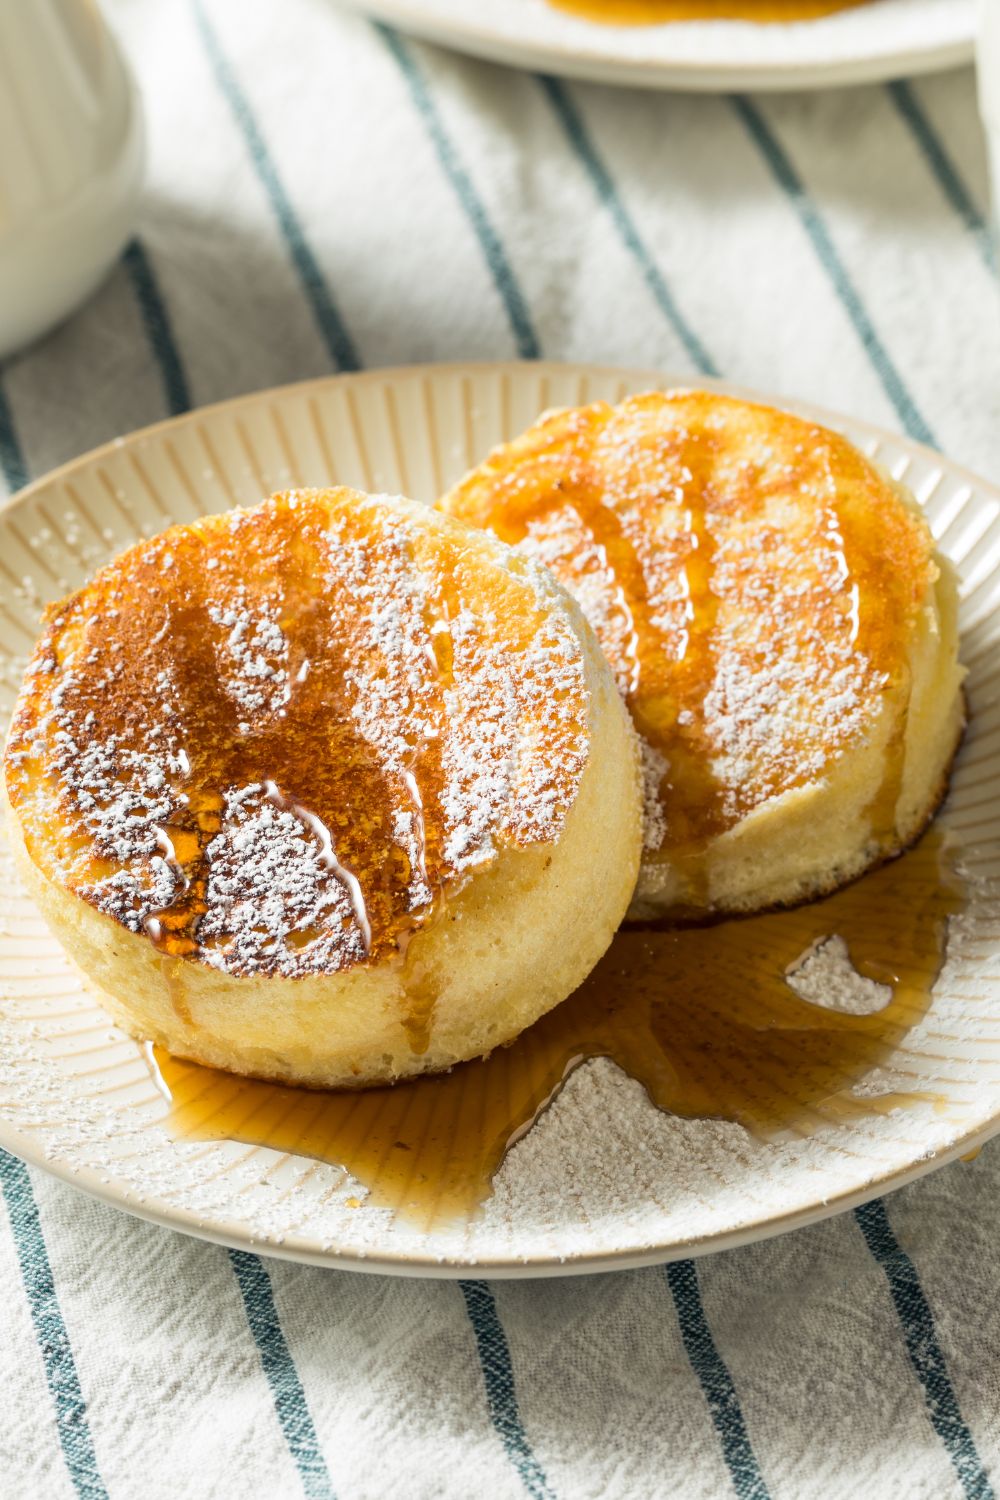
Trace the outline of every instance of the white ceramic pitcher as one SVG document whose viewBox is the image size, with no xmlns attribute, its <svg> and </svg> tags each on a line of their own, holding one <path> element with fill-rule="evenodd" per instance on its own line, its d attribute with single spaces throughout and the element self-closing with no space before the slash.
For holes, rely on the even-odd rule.
<svg viewBox="0 0 1000 1500">
<path fill-rule="evenodd" d="M 0 356 L 33 340 L 66 316 L 95 288 L 119 254 L 131 232 L 143 167 L 144 139 L 140 98 L 120 49 L 93 0 L 0 0 Z"/>
</svg>

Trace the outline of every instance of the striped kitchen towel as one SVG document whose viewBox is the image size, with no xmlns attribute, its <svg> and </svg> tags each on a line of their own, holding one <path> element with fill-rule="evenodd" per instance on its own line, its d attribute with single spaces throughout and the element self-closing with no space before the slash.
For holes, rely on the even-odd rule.
<svg viewBox="0 0 1000 1500">
<path fill-rule="evenodd" d="M 194 404 L 335 369 L 446 358 L 547 357 L 659 367 L 691 379 L 707 373 L 838 407 L 905 431 L 994 476 L 1000 468 L 1000 322 L 985 203 L 986 170 L 971 74 L 810 96 L 720 98 L 633 94 L 504 70 L 431 49 L 316 0 L 117 0 L 111 10 L 144 86 L 150 126 L 150 171 L 138 232 L 106 286 L 65 327 L 0 369 L 0 477 L 7 490 L 101 440 Z M 879 1497 L 986 1500 L 1000 1481 L 1000 1145 L 856 1212 L 768 1243 L 658 1270 L 539 1282 L 419 1282 L 317 1270 L 228 1251 L 139 1223 L 1 1155 L 0 1493 L 8 1500 L 284 1497 L 558 1497 L 739 1497 L 743 1500 Z"/>
</svg>

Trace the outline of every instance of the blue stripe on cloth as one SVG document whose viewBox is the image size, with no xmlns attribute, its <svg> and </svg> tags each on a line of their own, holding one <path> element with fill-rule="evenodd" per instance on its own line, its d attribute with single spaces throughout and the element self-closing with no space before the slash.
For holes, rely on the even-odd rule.
<svg viewBox="0 0 1000 1500">
<path fill-rule="evenodd" d="M 720 372 L 711 356 L 680 310 L 660 269 L 644 242 L 616 187 L 609 170 L 599 154 L 580 112 L 563 84 L 550 76 L 540 74 L 538 80 L 602 204 L 626 248 L 635 261 L 656 304 L 676 334 L 696 368 L 704 375 L 717 376 Z"/>
<path fill-rule="evenodd" d="M 174 416 L 187 411 L 191 404 L 188 382 L 178 352 L 169 315 L 160 290 L 157 278 L 145 249 L 138 239 L 133 239 L 124 250 L 123 262 L 135 291 L 147 336 L 161 374 L 169 410 Z"/>
<path fill-rule="evenodd" d="M 1 383 L 0 386 L 0 469 L 3 473 L 6 485 L 11 492 L 18 490 L 27 484 L 29 475 L 23 453 L 8 401 Z"/>
<path fill-rule="evenodd" d="M 297 1370 L 280 1324 L 268 1271 L 260 1258 L 247 1252 L 230 1250 L 229 1255 L 242 1296 L 249 1327 L 257 1347 L 263 1369 L 272 1391 L 276 1413 L 289 1450 L 298 1470 L 305 1494 L 311 1500 L 333 1500 L 334 1491 Z"/>
<path fill-rule="evenodd" d="M 201 0 L 192 0 L 194 15 L 217 82 L 232 111 L 245 142 L 255 169 L 268 197 L 287 245 L 293 263 L 302 283 L 321 334 L 337 367 L 344 372 L 360 368 L 357 351 L 280 178 L 248 101 L 208 19 Z"/>
<path fill-rule="evenodd" d="M 695 1263 L 689 1259 L 667 1265 L 665 1269 L 685 1349 L 692 1367 L 700 1383 L 719 1439 L 735 1492 L 739 1500 L 768 1500 L 769 1493 L 750 1442 L 732 1377 L 716 1346 L 703 1308 Z"/>
<path fill-rule="evenodd" d="M 945 197 L 972 237 L 985 264 L 995 275 L 997 268 L 992 239 L 988 225 L 920 103 L 910 83 L 904 80 L 887 84 L 887 92 L 902 119 L 908 128 Z"/>
<path fill-rule="evenodd" d="M 934 445 L 933 435 L 879 337 L 868 313 L 841 260 L 825 223 L 788 157 L 755 104 L 743 96 L 733 95 L 730 102 L 794 209 L 822 265 L 907 433 L 918 441 Z"/>
<path fill-rule="evenodd" d="M 436 152 L 439 161 L 470 223 L 507 314 L 521 358 L 534 359 L 540 357 L 540 347 L 524 297 L 501 240 L 471 179 L 461 162 L 424 78 L 399 34 L 385 24 L 375 23 L 375 29 L 382 38 L 398 66 Z"/>
<path fill-rule="evenodd" d="M 22 1161 L 0 1150 L 0 1180 L 34 1329 L 55 1411 L 56 1425 L 67 1470 L 80 1500 L 106 1500 L 107 1492 L 99 1471 L 73 1351 L 61 1311 L 29 1173 Z"/>
<path fill-rule="evenodd" d="M 486 1282 L 464 1280 L 459 1282 L 475 1337 L 485 1387 L 488 1409 L 495 1429 L 528 1494 L 535 1500 L 552 1500 L 552 1491 L 528 1441 L 519 1412 L 509 1347 L 492 1292 Z"/>
<path fill-rule="evenodd" d="M 911 1364 L 922 1386 L 931 1422 L 951 1460 L 967 1500 L 993 1500 L 994 1492 L 978 1454 L 970 1430 L 963 1419 L 937 1335 L 933 1316 L 913 1262 L 897 1243 L 882 1200 L 876 1200 L 855 1210 L 855 1217 L 870 1252 L 885 1272 Z"/>
</svg>

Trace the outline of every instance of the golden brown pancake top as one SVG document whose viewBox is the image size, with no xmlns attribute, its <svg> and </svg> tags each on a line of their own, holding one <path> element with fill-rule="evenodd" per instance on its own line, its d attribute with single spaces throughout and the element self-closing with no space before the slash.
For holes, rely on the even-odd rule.
<svg viewBox="0 0 1000 1500">
<path fill-rule="evenodd" d="M 166 954 L 200 959 L 229 973 L 298 975 L 342 969 L 398 949 L 440 896 L 502 847 L 555 839 L 576 793 L 588 746 L 588 698 L 581 645 L 547 575 L 492 543 L 484 562 L 482 538 L 343 489 L 280 495 L 255 508 L 172 529 L 123 553 L 77 593 L 49 608 L 21 696 L 5 758 L 7 792 L 25 831 L 30 855 L 43 870 L 134 932 L 146 932 Z"/>
<path fill-rule="evenodd" d="M 935 573 L 929 529 L 900 499 L 893 486 L 842 437 L 791 414 L 704 392 L 677 391 L 551 413 L 513 442 L 497 449 L 441 502 L 442 509 L 492 531 L 545 563 L 579 600 L 609 659 L 643 741 L 647 776 L 646 849 L 698 850 L 774 795 L 821 777 L 845 746 L 863 736 L 890 693 L 906 701 L 909 634 Z"/>
</svg>

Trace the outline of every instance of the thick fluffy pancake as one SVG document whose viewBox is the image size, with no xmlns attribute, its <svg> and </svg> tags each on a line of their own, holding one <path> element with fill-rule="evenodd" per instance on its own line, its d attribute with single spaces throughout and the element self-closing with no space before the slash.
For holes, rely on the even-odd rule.
<svg viewBox="0 0 1000 1500">
<path fill-rule="evenodd" d="M 518 439 L 496 450 L 439 502 L 442 509 L 492 531 L 544 563 L 577 598 L 602 643 L 642 740 L 646 778 L 646 846 L 632 916 L 746 910 L 801 900 L 834 888 L 914 839 L 941 797 L 963 720 L 954 581 L 914 503 L 840 436 L 787 413 L 704 392 L 678 391 L 548 414 Z"/>
<path fill-rule="evenodd" d="M 122 554 L 76 594 L 50 609 L 20 697 L 5 757 L 5 785 L 26 876 L 42 910 L 71 955 L 128 1029 L 181 1055 L 241 1072 L 317 1085 L 368 1084 L 445 1066 L 509 1040 L 572 990 L 602 954 L 626 909 L 639 864 L 641 803 L 635 738 L 600 648 L 575 604 L 547 573 L 488 535 L 408 502 L 336 490 L 297 492 L 171 530 Z"/>
</svg>

